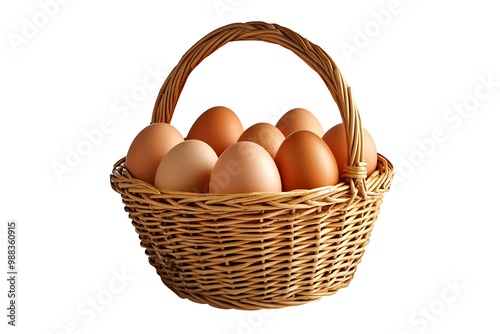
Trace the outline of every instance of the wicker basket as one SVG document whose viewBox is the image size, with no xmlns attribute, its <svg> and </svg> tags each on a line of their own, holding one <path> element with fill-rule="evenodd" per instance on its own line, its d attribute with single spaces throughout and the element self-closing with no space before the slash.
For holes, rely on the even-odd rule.
<svg viewBox="0 0 500 334">
<path fill-rule="evenodd" d="M 389 188 L 394 175 L 392 163 L 379 154 L 377 170 L 367 178 L 366 165 L 362 158 L 362 124 L 350 90 L 333 60 L 320 48 L 294 32 L 282 26 L 260 22 L 229 24 L 208 34 L 188 50 L 163 84 L 154 107 L 152 122 L 170 122 L 180 94 L 191 71 L 205 58 L 228 42 L 250 40 L 274 43 L 292 51 L 320 75 L 338 106 L 347 135 L 349 163 L 343 170 L 344 181 L 336 185 L 307 190 L 276 193 L 249 193 L 229 195 L 170 191 L 160 191 L 153 186 L 132 177 L 124 166 L 125 157 L 114 165 L 110 178 L 112 188 L 122 196 L 122 200 L 149 259 L 165 285 L 180 297 L 219 308 L 250 309 L 277 308 L 302 304 L 328 296 L 349 285 L 364 252 L 385 193 Z"/>
</svg>

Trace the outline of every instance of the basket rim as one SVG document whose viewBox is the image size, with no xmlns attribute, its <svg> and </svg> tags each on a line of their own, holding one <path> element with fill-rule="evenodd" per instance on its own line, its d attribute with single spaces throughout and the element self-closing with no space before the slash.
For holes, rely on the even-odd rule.
<svg viewBox="0 0 500 334">
<path fill-rule="evenodd" d="M 365 197 L 378 196 L 380 192 L 379 187 L 384 192 L 388 191 L 394 175 L 394 169 L 393 164 L 383 155 L 377 152 L 378 158 L 378 165 L 376 170 L 366 179 L 367 187 L 367 191 L 363 197 L 359 192 L 353 197 L 350 191 L 350 186 L 349 182 L 345 180 L 340 180 L 336 185 L 330 185 L 309 189 L 297 189 L 289 191 L 273 192 L 256 192 L 229 194 L 219 193 L 202 193 L 179 191 L 167 189 L 160 189 L 142 180 L 133 177 L 128 171 L 125 166 L 125 161 L 126 157 L 123 157 L 114 164 L 112 174 L 110 175 L 112 185 L 120 180 L 126 179 L 134 184 L 134 188 L 139 188 L 151 195 L 151 198 L 160 197 L 164 195 L 177 198 L 188 198 L 199 197 L 200 200 L 207 199 L 216 199 L 221 202 L 241 198 L 248 200 L 250 196 L 268 200 L 273 198 L 282 196 L 302 198 L 315 194 L 315 195 L 344 192 L 348 195 L 345 198 Z M 385 179 L 381 186 L 377 187 L 379 179 Z"/>
</svg>

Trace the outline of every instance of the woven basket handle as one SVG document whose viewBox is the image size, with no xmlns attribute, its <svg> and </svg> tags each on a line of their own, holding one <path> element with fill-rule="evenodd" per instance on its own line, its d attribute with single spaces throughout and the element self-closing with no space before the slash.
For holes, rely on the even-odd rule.
<svg viewBox="0 0 500 334">
<path fill-rule="evenodd" d="M 363 156 L 363 131 L 357 107 L 351 95 L 351 90 L 334 62 L 321 48 L 289 29 L 276 24 L 271 24 L 263 22 L 248 22 L 246 23 L 235 23 L 224 26 L 213 31 L 200 40 L 187 51 L 166 79 L 160 90 L 153 110 L 152 123 L 161 122 L 170 123 L 181 92 L 191 71 L 207 57 L 228 42 L 237 41 L 263 41 L 279 45 L 293 52 L 304 61 L 315 71 L 320 75 L 338 106 L 346 132 L 348 158 L 348 164 L 343 171 L 343 175 L 349 180 L 353 197 L 359 193 L 362 197 L 366 197 L 366 181 L 367 171 Z"/>
</svg>

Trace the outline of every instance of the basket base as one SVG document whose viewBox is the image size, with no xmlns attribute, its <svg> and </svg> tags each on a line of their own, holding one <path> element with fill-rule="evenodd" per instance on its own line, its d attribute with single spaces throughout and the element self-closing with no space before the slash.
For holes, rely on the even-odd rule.
<svg viewBox="0 0 500 334">
<path fill-rule="evenodd" d="M 297 306 L 320 300 L 324 297 L 333 295 L 343 288 L 348 287 L 353 277 L 356 270 L 356 266 L 353 267 L 351 274 L 347 276 L 343 282 L 337 283 L 333 286 L 329 287 L 328 291 L 324 291 L 316 293 L 309 293 L 306 295 L 292 295 L 278 297 L 266 296 L 266 294 L 257 294 L 253 293 L 251 298 L 240 295 L 242 294 L 228 295 L 213 293 L 196 292 L 194 289 L 181 288 L 173 282 L 154 254 L 149 254 L 148 257 L 149 262 L 155 269 L 161 280 L 167 288 L 176 294 L 179 298 L 186 299 L 199 304 L 205 304 L 218 309 L 252 310 L 269 309 L 275 309 L 293 306 Z"/>
<path fill-rule="evenodd" d="M 189 300 L 199 304 L 205 304 L 220 309 L 250 310 L 273 309 L 303 305 L 312 302 L 318 301 L 328 295 L 324 294 L 317 295 L 315 296 L 309 295 L 302 298 L 296 296 L 286 299 L 269 299 L 261 298 L 261 300 L 240 298 L 237 296 L 207 295 L 191 293 L 190 291 L 177 289 L 173 286 L 165 279 L 161 277 L 162 282 L 173 292 L 180 298 Z M 328 296 L 333 295 L 341 289 L 348 286 L 349 282 L 345 283 L 339 284 L 334 288 L 329 291 Z"/>
<path fill-rule="evenodd" d="M 333 295 L 343 288 L 348 287 L 353 278 L 359 262 L 353 263 L 347 274 L 343 276 L 343 279 L 328 287 L 327 290 L 319 290 L 315 292 L 310 291 L 305 294 L 296 294 L 290 293 L 286 295 L 282 294 L 273 294 L 260 291 L 251 287 L 247 287 L 244 292 L 232 294 L 225 294 L 218 292 L 204 292 L 197 289 L 184 287 L 182 283 L 173 281 L 171 273 L 172 269 L 164 267 L 155 253 L 149 253 L 147 249 L 145 252 L 148 257 L 149 264 L 154 267 L 163 284 L 180 298 L 189 300 L 199 304 L 205 304 L 218 309 L 252 310 L 271 309 L 275 309 L 293 306 L 297 306 L 316 301 L 318 301 L 324 297 Z"/>
</svg>

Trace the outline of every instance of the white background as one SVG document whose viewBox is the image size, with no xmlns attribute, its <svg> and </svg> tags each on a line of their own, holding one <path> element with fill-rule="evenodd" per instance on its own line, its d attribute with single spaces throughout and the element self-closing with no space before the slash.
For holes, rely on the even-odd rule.
<svg viewBox="0 0 500 334">
<path fill-rule="evenodd" d="M 323 1 L 209 0 L 187 1 L 66 1 L 32 0 L 1 3 L 0 113 L 1 155 L 0 230 L 1 267 L 7 275 L 6 232 L 9 219 L 18 221 L 18 327 L 7 326 L 7 283 L 0 280 L 1 333 L 74 333 L 160 332 L 165 333 L 410 333 L 499 333 L 498 254 L 499 147 L 500 59 L 498 10 L 492 1 L 431 1 L 427 0 Z M 152 108 L 162 82 L 186 50 L 207 33 L 227 23 L 253 20 L 273 22 L 289 27 L 323 48 L 336 62 L 352 89 L 365 127 L 374 137 L 378 150 L 396 165 L 397 180 L 386 197 L 365 255 L 350 286 L 316 303 L 266 312 L 221 310 L 179 299 L 164 286 L 147 259 L 117 193 L 113 192 L 108 181 L 114 163 L 125 155 L 132 138 L 150 121 Z M 292 53 L 273 44 L 242 42 L 225 46 L 203 62 L 189 78 L 171 123 L 185 134 L 199 113 L 214 105 L 227 105 L 237 112 L 246 127 L 259 121 L 275 122 L 289 108 L 301 106 L 314 112 L 326 129 L 340 121 L 338 110 L 318 76 Z M 86 155 L 77 159 L 70 153 L 87 148 Z M 95 134 L 90 147 L 87 135 Z M 56 172 L 54 165 L 68 168 Z M 153 80 L 152 71 L 163 79 Z"/>
</svg>

